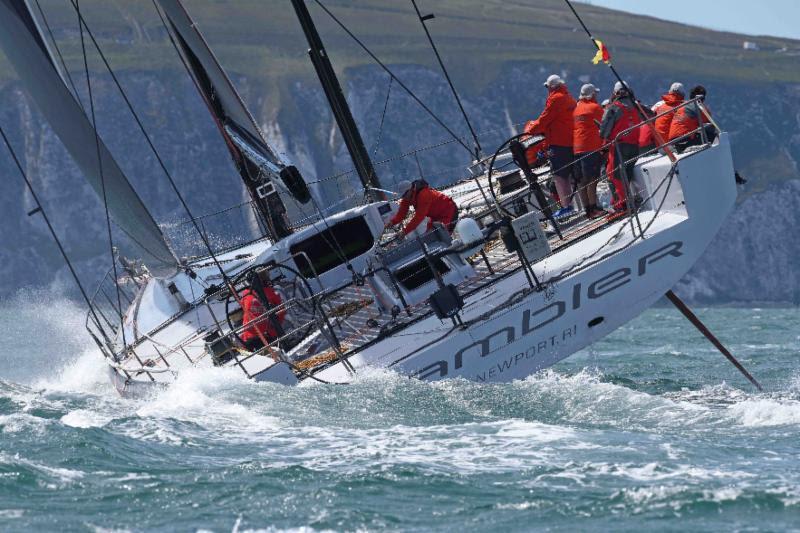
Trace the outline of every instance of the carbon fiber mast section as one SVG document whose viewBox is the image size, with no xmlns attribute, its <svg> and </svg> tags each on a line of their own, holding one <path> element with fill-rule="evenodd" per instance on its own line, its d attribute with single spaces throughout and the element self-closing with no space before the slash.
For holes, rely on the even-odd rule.
<svg viewBox="0 0 800 533">
<path fill-rule="evenodd" d="M 342 90 L 320 36 L 309 13 L 304 0 L 292 0 L 292 4 L 309 45 L 309 55 L 324 91 L 359 177 L 362 183 L 368 198 L 376 201 L 385 199 L 385 194 L 381 190 L 381 185 L 369 155 Z"/>
<path fill-rule="evenodd" d="M 0 0 L 0 45 L 39 109 L 83 172 L 88 182 L 101 198 L 104 184 L 109 211 L 115 221 L 137 246 L 139 252 L 133 255 L 140 257 L 155 276 L 168 276 L 177 271 L 178 262 L 159 227 L 103 142 L 99 141 L 99 159 L 95 131 L 83 110 L 68 89 L 25 0 Z"/>
<path fill-rule="evenodd" d="M 276 241 L 291 234 L 286 213 L 286 208 L 275 187 L 282 186 L 300 203 L 307 203 L 311 198 L 307 185 L 296 167 L 286 165 L 269 145 L 243 101 L 180 0 L 156 0 L 168 19 L 167 25 L 178 50 L 203 99 L 212 115 L 242 178 L 252 198 L 257 211 L 270 236 Z"/>
</svg>

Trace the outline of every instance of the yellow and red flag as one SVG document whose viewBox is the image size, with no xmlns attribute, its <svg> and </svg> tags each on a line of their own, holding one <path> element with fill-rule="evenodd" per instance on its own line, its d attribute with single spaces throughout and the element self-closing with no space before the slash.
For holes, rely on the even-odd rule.
<svg viewBox="0 0 800 533">
<path fill-rule="evenodd" d="M 599 49 L 591 62 L 596 65 L 601 61 L 609 65 L 611 58 L 610 54 L 607 48 L 602 41 L 596 39 L 593 40 L 597 47 Z"/>
</svg>

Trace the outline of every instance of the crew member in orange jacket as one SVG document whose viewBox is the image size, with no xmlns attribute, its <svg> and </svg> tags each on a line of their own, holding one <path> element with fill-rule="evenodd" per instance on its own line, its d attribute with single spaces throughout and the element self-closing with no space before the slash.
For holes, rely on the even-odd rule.
<svg viewBox="0 0 800 533">
<path fill-rule="evenodd" d="M 603 144 L 599 130 L 599 126 L 604 113 L 603 108 L 597 103 L 596 96 L 599 91 L 593 84 L 586 84 L 581 87 L 580 96 L 573 114 L 574 121 L 573 140 L 573 148 L 576 161 L 575 170 L 579 196 L 587 217 L 591 219 L 607 215 L 606 211 L 597 206 L 597 196 L 596 192 L 602 163 L 602 157 L 599 151 Z"/>
<path fill-rule="evenodd" d="M 273 308 L 281 305 L 282 299 L 272 287 L 271 281 L 266 273 L 258 273 L 253 279 L 249 288 L 242 292 L 241 299 L 244 329 L 240 335 L 241 340 L 249 351 L 255 351 L 265 346 L 262 338 L 268 342 L 275 340 L 282 334 L 282 326 L 287 310 L 281 309 L 267 316 L 263 316 Z M 258 295 L 259 289 L 263 291 L 269 305 L 267 310 Z"/>
<path fill-rule="evenodd" d="M 700 125 L 703 124 L 706 129 L 708 142 L 713 142 L 716 135 L 716 131 L 703 114 L 695 105 L 690 103 L 682 108 L 677 110 L 669 131 L 669 141 L 677 141 L 675 145 L 677 150 L 681 152 L 689 146 L 698 145 L 702 142 L 702 138 L 699 132 Z M 690 94 L 690 99 L 698 98 L 700 103 L 705 109 L 709 116 L 712 114 L 705 104 L 705 99 L 707 92 L 703 86 L 698 86 L 693 88 Z"/>
<path fill-rule="evenodd" d="M 427 217 L 429 221 L 427 225 L 427 231 L 431 230 L 434 222 L 439 222 L 452 232 L 458 217 L 458 207 L 450 197 L 430 187 L 423 179 L 412 182 L 403 179 L 398 185 L 398 192 L 401 196 L 400 207 L 395 216 L 387 223 L 387 227 L 399 224 L 405 219 L 410 207 L 414 207 L 414 216 L 402 230 L 403 235 L 407 235 L 416 229 L 419 224 Z"/>
<path fill-rule="evenodd" d="M 652 107 L 652 111 L 659 115 L 655 121 L 655 127 L 656 131 L 665 143 L 668 138 L 671 124 L 674 119 L 675 113 L 673 110 L 684 102 L 685 96 L 685 90 L 682 83 L 676 82 L 672 84 L 668 93 L 662 96 L 662 100 L 658 102 Z"/>
<path fill-rule="evenodd" d="M 548 77 L 544 84 L 549 93 L 544 110 L 534 122 L 530 133 L 541 133 L 545 135 L 549 148 L 550 161 L 558 194 L 562 208 L 555 213 L 555 217 L 562 217 L 571 214 L 573 210 L 571 205 L 573 192 L 571 183 L 573 155 L 573 112 L 576 106 L 576 101 L 570 94 L 564 82 L 559 76 L 554 74 Z"/>
</svg>

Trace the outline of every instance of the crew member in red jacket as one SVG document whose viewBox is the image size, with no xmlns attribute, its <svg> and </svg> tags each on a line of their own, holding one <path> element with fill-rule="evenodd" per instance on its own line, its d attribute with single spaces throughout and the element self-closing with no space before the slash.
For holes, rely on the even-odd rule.
<svg viewBox="0 0 800 533">
<path fill-rule="evenodd" d="M 586 84 L 581 87 L 580 96 L 573 114 L 574 122 L 573 148 L 576 161 L 575 168 L 579 196 L 587 217 L 591 219 L 607 215 L 606 211 L 597 206 L 597 196 L 596 192 L 602 163 L 602 157 L 599 151 L 603 144 L 599 130 L 599 125 L 604 113 L 603 109 L 595 98 L 599 90 L 592 84 Z"/>
<path fill-rule="evenodd" d="M 544 84 L 549 93 L 544 110 L 534 122 L 529 132 L 533 134 L 540 133 L 545 135 L 548 144 L 551 167 L 562 208 L 553 215 L 559 218 L 567 216 L 574 211 L 571 205 L 573 192 L 571 183 L 573 155 L 573 112 L 576 106 L 576 101 L 570 94 L 564 82 L 559 76 L 554 74 L 548 77 Z"/>
<path fill-rule="evenodd" d="M 404 220 L 409 211 L 410 207 L 414 207 L 414 216 L 402 230 L 403 235 L 407 235 L 416 229 L 419 224 L 427 217 L 429 221 L 427 225 L 427 231 L 431 230 L 434 222 L 439 222 L 452 232 L 458 217 L 458 207 L 450 197 L 430 187 L 423 179 L 412 182 L 403 179 L 398 185 L 398 192 L 401 196 L 400 207 L 395 216 L 387 223 L 387 227 L 399 224 Z"/>
<path fill-rule="evenodd" d="M 634 178 L 633 169 L 639 154 L 639 128 L 634 127 L 640 122 L 635 103 L 626 86 L 620 82 L 616 82 L 614 89 L 614 98 L 604 113 L 600 128 L 600 135 L 607 142 L 612 142 L 609 157 L 609 175 L 609 179 L 614 189 L 614 199 L 613 206 L 616 211 L 624 211 L 627 207 L 627 193 L 625 182 L 631 183 Z"/>
<path fill-rule="evenodd" d="M 281 305 L 282 299 L 272 287 L 271 281 L 266 273 L 258 273 L 251 281 L 251 286 L 241 293 L 241 302 L 243 313 L 243 322 L 244 329 L 240 335 L 241 340 L 249 351 L 256 351 L 264 346 L 263 340 L 270 342 L 282 335 L 282 327 L 286 313 L 286 309 L 281 309 L 276 312 L 270 313 L 273 308 Z M 259 292 L 263 293 L 267 304 L 266 308 L 259 296 Z"/>
</svg>

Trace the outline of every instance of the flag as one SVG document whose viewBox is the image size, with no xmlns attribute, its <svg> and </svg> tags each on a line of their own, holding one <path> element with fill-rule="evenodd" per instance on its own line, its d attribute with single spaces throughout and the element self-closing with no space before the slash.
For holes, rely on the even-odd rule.
<svg viewBox="0 0 800 533">
<path fill-rule="evenodd" d="M 611 58 L 610 54 L 607 48 L 602 41 L 596 39 L 593 40 L 597 47 L 599 49 L 591 62 L 596 65 L 601 61 L 609 65 Z"/>
</svg>

